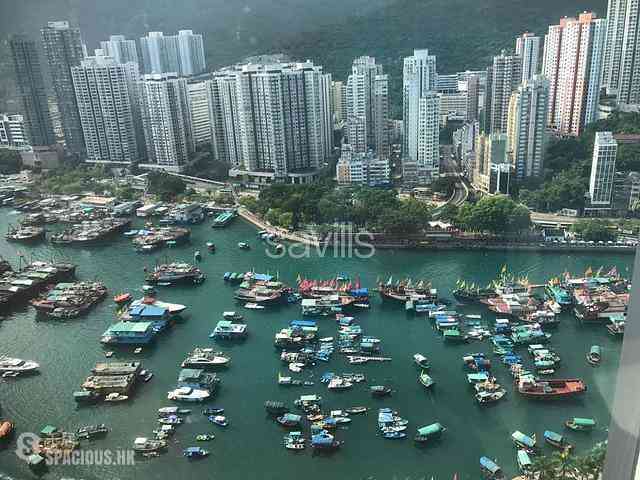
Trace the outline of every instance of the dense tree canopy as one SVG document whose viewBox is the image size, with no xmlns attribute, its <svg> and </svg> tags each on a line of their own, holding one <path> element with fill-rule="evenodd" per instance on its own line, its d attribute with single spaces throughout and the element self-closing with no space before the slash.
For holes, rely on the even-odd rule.
<svg viewBox="0 0 640 480">
<path fill-rule="evenodd" d="M 329 181 L 312 185 L 272 185 L 261 191 L 258 199 L 243 197 L 240 202 L 250 210 L 261 215 L 272 224 L 295 228 L 303 224 L 328 225 L 347 222 L 370 230 L 396 234 L 420 232 L 432 217 L 432 206 L 416 199 L 400 200 L 395 190 L 364 187 L 335 189 Z"/>
<path fill-rule="evenodd" d="M 149 193 L 155 194 L 163 201 L 170 201 L 175 199 L 179 195 L 186 191 L 186 184 L 181 178 L 162 172 L 149 172 L 148 177 L 148 189 Z"/>
<path fill-rule="evenodd" d="M 489 232 L 495 234 L 520 232 L 529 228 L 531 223 L 529 210 L 523 205 L 515 202 L 507 196 L 501 195 L 489 196 L 483 198 L 475 204 L 465 204 L 458 212 L 455 222 L 464 229 L 472 231 L 485 232 Z"/>
<path fill-rule="evenodd" d="M 614 230 L 609 222 L 603 220 L 593 219 L 588 219 L 586 220 L 581 220 L 572 226 L 572 231 L 578 235 L 584 240 L 589 241 L 609 241 L 615 238 Z"/>
<path fill-rule="evenodd" d="M 616 112 L 605 120 L 600 120 L 588 126 L 578 138 L 568 138 L 559 140 L 550 144 L 545 155 L 545 169 L 541 179 L 532 179 L 515 185 L 515 192 L 523 203 L 537 211 L 553 212 L 565 208 L 582 209 L 585 204 L 585 197 L 588 187 L 594 138 L 597 131 L 611 131 L 615 133 L 640 133 L 640 114 Z M 619 144 L 616 165 L 616 171 L 640 171 L 640 145 Z"/>
</svg>

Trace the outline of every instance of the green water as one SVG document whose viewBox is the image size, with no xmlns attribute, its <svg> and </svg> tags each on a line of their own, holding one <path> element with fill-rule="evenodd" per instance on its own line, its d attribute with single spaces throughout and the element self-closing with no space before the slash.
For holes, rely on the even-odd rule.
<svg viewBox="0 0 640 480">
<path fill-rule="evenodd" d="M 563 432 L 562 423 L 571 416 L 595 417 L 601 425 L 591 434 L 568 434 L 579 450 L 605 438 L 621 343 L 608 335 L 604 327 L 582 327 L 566 313 L 551 342 L 563 357 L 557 376 L 583 377 L 590 388 L 583 399 L 558 403 L 531 403 L 514 392 L 507 369 L 498 363 L 493 371 L 509 391 L 506 400 L 486 409 L 475 404 L 461 361 L 462 354 L 490 350 L 488 342 L 457 346 L 445 345 L 424 318 L 406 316 L 403 307 L 384 304 L 374 295 L 371 309 L 356 316 L 367 334 L 382 338 L 384 354 L 393 357 L 392 363 L 349 366 L 341 354 L 303 374 L 317 378 L 325 371 L 365 372 L 369 384 L 393 385 L 394 396 L 381 400 L 372 399 L 363 383 L 346 392 L 329 392 L 322 383 L 312 387 L 279 387 L 276 383 L 277 371 L 286 372 L 273 346 L 273 334 L 300 315 L 298 305 L 260 312 L 243 311 L 251 335 L 244 344 L 219 346 L 232 356 L 232 366 L 222 373 L 221 391 L 211 404 L 225 407 L 232 424 L 224 430 L 208 423 L 197 406 L 177 432 L 166 455 L 130 466 L 56 467 L 45 478 L 105 479 L 168 478 L 247 479 L 341 478 L 358 479 L 430 478 L 449 479 L 457 471 L 462 479 L 479 479 L 478 457 L 485 454 L 497 459 L 508 474 L 516 474 L 515 450 L 508 436 L 516 429 L 541 436 L 545 428 Z M 0 242 L 0 254 L 14 261 L 18 250 L 37 259 L 66 258 L 78 264 L 78 278 L 103 280 L 111 293 L 136 290 L 142 285 L 143 267 L 168 254 L 190 262 L 195 249 L 202 250 L 207 281 L 199 287 L 162 289 L 158 298 L 189 305 L 187 318 L 138 356 L 120 351 L 113 360 L 139 360 L 156 375 L 148 384 L 141 384 L 132 402 L 77 408 L 72 396 L 96 362 L 105 360 L 99 336 L 114 319 L 114 305 L 108 299 L 84 318 L 62 323 L 36 321 L 33 308 L 15 312 L 0 322 L 0 353 L 37 360 L 41 365 L 41 374 L 0 383 L 2 415 L 15 421 L 18 432 L 37 432 L 47 423 L 71 430 L 86 424 L 105 423 L 113 429 L 105 439 L 96 441 L 91 448 L 128 449 L 136 436 L 149 435 L 156 426 L 156 408 L 167 405 L 166 392 L 173 387 L 181 361 L 192 347 L 213 345 L 208 335 L 224 310 L 241 309 L 232 298 L 233 289 L 222 281 L 224 271 L 278 272 L 281 279 L 293 284 L 298 275 L 327 278 L 341 272 L 360 275 L 364 286 L 373 287 L 378 276 L 428 278 L 447 296 L 459 276 L 482 283 L 494 277 L 503 264 L 539 283 L 566 270 L 582 273 L 587 266 L 612 265 L 629 275 L 633 256 L 511 253 L 383 251 L 368 259 L 311 256 L 296 260 L 267 258 L 252 226 L 238 220 L 227 228 L 212 230 L 206 225 L 195 227 L 191 245 L 144 256 L 135 253 L 128 239 L 120 238 L 104 246 L 82 249 L 46 245 L 28 247 Z M 326 408 L 345 408 L 358 404 L 374 408 L 367 416 L 355 416 L 352 424 L 336 433 L 345 446 L 334 454 L 292 453 L 282 447 L 283 428 L 265 417 L 263 402 L 269 399 L 292 402 L 299 394 L 320 393 Z M 390 406 L 410 421 L 410 436 L 416 427 L 438 421 L 448 428 L 439 444 L 417 449 L 412 440 L 385 440 L 377 435 L 376 408 Z M 215 431 L 215 440 L 203 446 L 213 452 L 208 459 L 190 462 L 181 456 L 182 449 L 195 443 L 195 434 Z M 412 354 L 422 351 L 431 359 L 435 388 L 428 393 L 418 383 Z M 15 457 L 13 445 L 0 453 L 0 472 L 15 478 L 30 477 L 28 469 Z M 596 369 L 586 365 L 585 354 L 593 343 L 603 346 L 604 364 Z M 333 320 L 320 319 L 320 336 L 335 336 L 337 327 Z M 483 319 L 492 323 L 495 316 L 478 307 L 463 307 L 463 313 L 483 313 Z M 6 212 L 0 213 L 0 232 L 15 218 Z M 216 255 L 206 254 L 205 241 L 214 241 L 218 247 Z M 251 251 L 238 250 L 237 241 L 249 241 Z"/>
</svg>

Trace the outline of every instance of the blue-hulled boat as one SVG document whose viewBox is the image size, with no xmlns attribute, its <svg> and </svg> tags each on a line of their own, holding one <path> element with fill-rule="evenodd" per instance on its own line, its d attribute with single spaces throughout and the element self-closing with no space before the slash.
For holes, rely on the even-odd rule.
<svg viewBox="0 0 640 480">
<path fill-rule="evenodd" d="M 496 480 L 503 479 L 504 475 L 500 466 L 494 461 L 487 457 L 483 456 L 484 457 L 480 457 L 480 466 L 483 473 L 488 479 L 492 480 Z"/>
</svg>

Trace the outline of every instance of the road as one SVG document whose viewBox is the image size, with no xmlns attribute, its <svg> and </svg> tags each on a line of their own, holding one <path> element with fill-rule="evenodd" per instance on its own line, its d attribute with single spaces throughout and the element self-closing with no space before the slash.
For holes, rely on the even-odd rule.
<svg viewBox="0 0 640 480">
<path fill-rule="evenodd" d="M 453 194 L 445 204 L 446 205 L 453 205 L 459 207 L 467 200 L 469 193 L 469 186 L 466 180 L 461 176 L 458 164 L 453 155 L 453 146 L 449 145 L 443 145 L 441 148 L 441 161 L 440 166 L 441 176 L 456 177 Z M 444 205 L 433 214 L 437 218 L 439 215 L 441 210 L 444 206 Z"/>
</svg>

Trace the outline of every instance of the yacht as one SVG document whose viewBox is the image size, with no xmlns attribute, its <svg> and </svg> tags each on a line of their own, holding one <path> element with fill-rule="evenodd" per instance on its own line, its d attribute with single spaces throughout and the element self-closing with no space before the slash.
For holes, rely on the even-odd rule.
<svg viewBox="0 0 640 480">
<path fill-rule="evenodd" d="M 40 366 L 39 364 L 33 361 L 14 358 L 3 356 L 0 359 L 0 373 L 9 372 L 18 372 L 23 373 L 36 371 Z"/>
<path fill-rule="evenodd" d="M 167 397 L 169 400 L 191 402 L 202 402 L 210 397 L 210 392 L 206 390 L 198 389 L 194 389 L 190 387 L 181 387 L 169 392 Z"/>
</svg>

